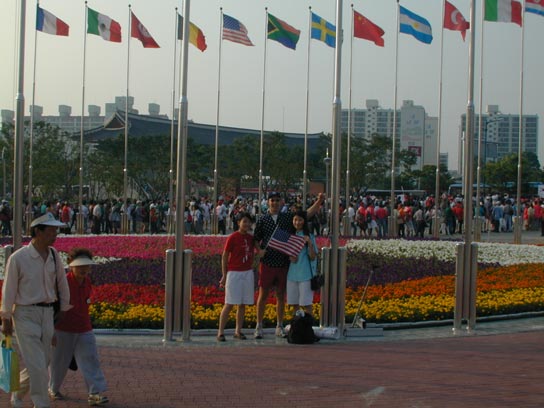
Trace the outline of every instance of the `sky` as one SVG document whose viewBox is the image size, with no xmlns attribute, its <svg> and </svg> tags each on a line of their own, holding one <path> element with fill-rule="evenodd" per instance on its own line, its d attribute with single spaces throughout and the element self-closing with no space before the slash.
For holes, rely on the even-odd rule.
<svg viewBox="0 0 544 408">
<path fill-rule="evenodd" d="M 307 60 L 309 9 L 335 24 L 336 0 L 192 0 L 190 20 L 204 31 L 208 47 L 204 53 L 190 45 L 188 80 L 189 119 L 199 123 L 215 124 L 218 91 L 220 10 L 242 22 L 255 46 L 249 47 L 227 41 L 222 42 L 220 125 L 261 129 L 266 7 L 270 13 L 302 31 L 295 51 L 269 39 L 267 44 L 264 128 L 268 130 L 303 133 L 305 128 Z M 366 99 L 377 99 L 382 108 L 394 108 L 395 74 L 396 0 L 353 0 L 353 8 L 384 29 L 385 48 L 379 47 L 368 41 L 355 38 L 350 55 L 351 2 L 343 1 L 343 24 L 345 35 L 342 51 L 341 99 L 343 109 L 349 106 L 349 65 L 353 66 L 351 89 L 353 108 L 365 108 Z M 40 6 L 70 25 L 70 37 L 60 37 L 37 32 L 35 103 L 44 107 L 44 115 L 57 115 L 59 104 L 72 105 L 72 115 L 80 115 L 82 100 L 84 33 L 86 29 L 84 0 L 41 0 Z M 161 113 L 171 115 L 174 72 L 175 8 L 183 12 L 182 0 L 131 0 L 132 10 L 162 48 L 145 50 L 136 38 L 130 40 L 129 94 L 135 98 L 135 109 L 147 114 L 149 102 L 161 104 Z M 428 46 L 405 34 L 399 34 L 397 107 L 406 99 L 424 107 L 430 116 L 438 116 L 439 98 L 441 18 L 441 0 L 402 0 L 401 5 L 429 20 L 433 30 L 433 42 Z M 121 0 L 88 0 L 89 7 L 118 21 L 122 25 L 123 43 L 110 43 L 97 36 L 87 34 L 85 94 L 85 112 L 90 104 L 100 106 L 104 115 L 104 105 L 127 92 L 127 74 L 129 2 Z M 484 114 L 488 104 L 497 105 L 503 114 L 520 114 L 521 28 L 513 23 L 488 23 L 484 25 L 483 94 L 482 103 Z M 449 169 L 457 169 L 460 116 L 466 112 L 468 89 L 468 38 L 464 43 L 459 32 L 444 30 L 442 126 L 441 151 L 449 153 Z M 310 40 L 310 76 L 309 133 L 331 132 L 335 50 L 316 40 Z M 538 79 L 544 63 L 540 40 L 544 33 L 544 17 L 527 13 L 525 20 L 524 97 L 523 114 L 538 114 L 542 119 L 544 110 L 541 100 L 544 83 Z M 8 17 L 0 27 L 4 59 L 0 69 L 0 109 L 15 109 L 19 0 L 1 0 L 0 14 Z M 32 101 L 32 84 L 35 42 L 35 0 L 27 0 L 25 63 L 25 115 Z M 475 109 L 478 114 L 480 104 L 481 2 L 477 0 L 475 87 Z M 450 0 L 464 16 L 469 21 L 469 0 Z M 539 158 L 544 162 L 544 145 L 539 128 Z"/>
</svg>

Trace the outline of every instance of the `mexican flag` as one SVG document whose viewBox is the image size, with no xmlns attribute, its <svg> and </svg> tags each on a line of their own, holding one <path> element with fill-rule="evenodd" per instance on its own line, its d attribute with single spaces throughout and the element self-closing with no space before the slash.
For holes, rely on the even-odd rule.
<svg viewBox="0 0 544 408">
<path fill-rule="evenodd" d="M 485 21 L 500 22 L 510 22 L 515 23 L 521 26 L 522 24 L 522 6 L 520 2 L 511 0 L 485 0 L 485 15 L 484 17 Z"/>
<path fill-rule="evenodd" d="M 99 13 L 96 11 L 88 8 L 88 18 L 87 33 L 101 36 L 105 40 L 113 42 L 121 42 L 121 27 L 119 23 L 107 16 Z"/>
</svg>

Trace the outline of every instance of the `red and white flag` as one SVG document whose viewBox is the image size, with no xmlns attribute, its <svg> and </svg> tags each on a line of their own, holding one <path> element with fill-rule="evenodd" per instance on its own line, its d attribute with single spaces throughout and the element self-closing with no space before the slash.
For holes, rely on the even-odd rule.
<svg viewBox="0 0 544 408">
<path fill-rule="evenodd" d="M 466 21 L 464 17 L 454 5 L 445 0 L 444 28 L 455 31 L 460 31 L 464 42 L 465 40 L 466 30 L 470 29 L 470 23 Z"/>
<path fill-rule="evenodd" d="M 277 229 L 274 233 L 268 243 L 268 247 L 272 248 L 286 255 L 290 256 L 297 257 L 304 246 L 305 242 L 304 238 L 296 235 L 291 234 L 284 230 Z"/>
<path fill-rule="evenodd" d="M 160 47 L 153 38 L 145 27 L 137 18 L 131 10 L 131 37 L 135 38 L 140 40 L 144 48 L 160 48 Z"/>
</svg>

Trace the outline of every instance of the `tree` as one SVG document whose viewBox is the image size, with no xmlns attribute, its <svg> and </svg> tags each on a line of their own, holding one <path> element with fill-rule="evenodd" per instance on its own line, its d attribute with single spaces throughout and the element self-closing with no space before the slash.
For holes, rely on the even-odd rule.
<svg viewBox="0 0 544 408">
<path fill-rule="evenodd" d="M 492 163 L 487 163 L 482 171 L 485 184 L 489 184 L 494 189 L 501 191 L 508 191 L 514 194 L 517 190 L 518 158 L 518 154 L 512 154 L 502 158 L 496 162 Z M 528 182 L 533 182 L 544 181 L 544 174 L 537 157 L 533 152 L 524 152 L 522 155 L 522 175 L 521 173 L 522 184 L 521 188 L 523 194 L 527 194 L 529 190 Z"/>
<path fill-rule="evenodd" d="M 152 135 L 129 138 L 127 157 L 127 170 L 129 178 L 144 192 L 151 198 L 164 197 L 169 190 L 170 142 L 170 136 L 164 135 Z M 99 183 L 104 186 L 107 196 L 123 197 L 124 179 L 123 180 L 124 155 L 124 136 L 120 135 L 115 138 L 100 141 L 88 159 L 90 182 Z M 187 178 L 194 181 L 207 181 L 213 172 L 213 148 L 207 145 L 198 145 L 189 137 L 187 145 Z"/>
<path fill-rule="evenodd" d="M 377 134 L 373 134 L 370 138 L 353 138 L 351 142 L 351 161 L 350 166 L 351 184 L 360 187 L 367 187 L 375 189 L 389 189 L 391 182 L 391 167 L 392 147 L 391 138 Z M 396 184 L 401 185 L 407 189 L 413 188 L 414 184 L 410 171 L 411 167 L 416 163 L 416 157 L 413 152 L 406 150 L 398 150 L 396 156 L 396 167 L 400 169 L 400 174 L 396 175 Z"/>
<path fill-rule="evenodd" d="M 434 194 L 436 187 L 436 165 L 426 165 L 420 170 L 416 170 L 412 172 L 414 178 L 419 180 L 419 188 L 428 192 Z M 439 176 L 439 186 L 441 192 L 447 191 L 448 187 L 454 180 L 449 173 L 446 166 L 441 166 Z"/>
</svg>

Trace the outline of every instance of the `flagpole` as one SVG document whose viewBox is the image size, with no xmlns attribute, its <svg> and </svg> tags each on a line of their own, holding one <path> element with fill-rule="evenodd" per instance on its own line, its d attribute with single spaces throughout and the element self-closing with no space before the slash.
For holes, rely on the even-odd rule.
<svg viewBox="0 0 544 408">
<path fill-rule="evenodd" d="M 396 23 L 397 28 L 395 50 L 395 71 L 394 94 L 393 128 L 392 137 L 391 174 L 390 205 L 391 209 L 390 213 L 389 236 L 393 237 L 397 235 L 395 213 L 396 204 L 395 189 L 395 172 L 396 150 L 397 107 L 398 70 L 398 51 L 399 47 L 400 13 L 400 7 L 399 0 L 397 0 L 397 19 Z"/>
<path fill-rule="evenodd" d="M 129 11 L 129 19 L 127 37 L 127 61 L 126 84 L 126 92 L 124 124 L 124 157 L 123 180 L 123 200 L 125 204 L 125 208 L 128 209 L 128 205 L 127 201 L 128 197 L 128 128 L 129 92 L 130 62 L 130 53 L 131 31 L 131 4 L 128 5 Z M 128 234 L 130 230 L 129 225 L 128 215 L 125 211 L 122 215 L 122 234 Z"/>
<path fill-rule="evenodd" d="M 31 233 L 30 228 L 33 213 L 32 208 L 33 190 L 32 192 L 33 160 L 33 148 L 34 126 L 35 95 L 36 85 L 37 50 L 38 44 L 37 30 L 35 26 L 34 35 L 33 78 L 32 89 L 32 103 L 31 101 L 32 110 L 30 113 L 29 145 L 29 155 L 28 178 L 28 191 L 26 213 L 26 222 L 25 229 L 28 236 Z M 37 2 L 37 7 L 39 7 L 39 0 Z"/>
<path fill-rule="evenodd" d="M 85 13 L 83 54 L 82 83 L 82 98 L 81 109 L 80 132 L 80 142 L 79 151 L 80 155 L 79 172 L 78 210 L 77 216 L 77 233 L 81 235 L 85 233 L 84 222 L 84 215 L 82 211 L 83 203 L 83 163 L 84 129 L 84 117 L 85 95 L 86 62 L 86 45 L 88 17 L 88 8 L 87 1 L 85 1 Z"/>
<path fill-rule="evenodd" d="M 331 316 L 333 319 L 330 323 L 338 327 L 340 332 L 343 332 L 345 316 L 344 292 L 345 290 L 345 270 L 339 264 L 340 257 L 339 252 L 339 236 L 340 228 L 339 210 L 341 171 L 341 109 L 342 105 L 341 100 L 341 76 L 342 46 L 342 0 L 337 0 L 336 19 L 335 74 L 334 90 L 333 113 L 331 179 L 331 215 L 330 219 L 331 231 L 330 268 L 329 266 L 330 273 L 334 278 L 334 283 L 331 288 L 334 293 L 332 297 L 335 301 L 331 305 Z"/>
<path fill-rule="evenodd" d="M 169 213 L 167 217 L 167 233 L 170 234 L 173 232 L 174 221 L 173 214 L 174 192 L 173 193 L 174 177 L 174 148 L 175 144 L 174 140 L 175 132 L 175 124 L 176 92 L 177 47 L 179 27 L 178 24 L 179 20 L 178 15 L 178 8 L 175 6 L 175 24 L 173 60 L 173 74 L 172 97 L 172 110 L 170 136 L 170 153 L 169 176 Z"/>
<path fill-rule="evenodd" d="M 185 0 L 183 19 L 183 33 L 181 70 L 180 89 L 178 128 L 178 145 L 177 168 L 177 174 L 176 178 L 177 182 L 176 203 L 176 248 L 177 259 L 181 260 L 184 250 L 184 236 L 185 230 L 184 219 L 184 215 L 186 188 L 186 167 L 188 127 L 188 109 L 187 88 L 189 49 L 188 49 L 190 33 L 190 0 Z M 182 276 L 183 262 L 176 262 L 176 276 Z"/>
<path fill-rule="evenodd" d="M 445 0 L 442 0 L 442 23 L 440 49 L 440 67 L 439 90 L 438 119 L 436 154 L 435 192 L 435 201 L 434 206 L 435 210 L 433 222 L 433 238 L 438 239 L 439 237 L 439 219 L 438 214 L 440 194 L 440 156 L 441 134 L 442 112 L 442 102 L 443 80 L 443 58 L 444 30 L 445 8 Z"/>
<path fill-rule="evenodd" d="M 459 276 L 459 282 L 456 282 L 456 297 L 454 315 L 454 333 L 460 330 L 463 318 L 467 320 L 467 330 L 471 332 L 475 327 L 476 305 L 475 294 L 477 267 L 473 262 L 472 207 L 473 175 L 474 109 L 474 77 L 475 31 L 476 9 L 475 0 L 471 0 L 470 13 L 470 32 L 468 79 L 468 95 L 464 147 L 464 157 L 463 186 L 465 197 L 463 209 L 464 227 L 464 244 L 458 262 L 457 270 L 463 272 Z"/>
<path fill-rule="evenodd" d="M 304 147 L 304 156 L 303 179 L 303 194 L 302 199 L 303 203 L 303 209 L 306 210 L 307 206 L 307 159 L 308 139 L 309 117 L 309 93 L 310 71 L 310 63 L 311 41 L 312 19 L 311 5 L 309 8 L 309 29 L 308 34 L 307 57 L 307 62 L 306 85 L 306 99 L 305 122 Z"/>
<path fill-rule="evenodd" d="M 259 208 L 258 212 L 260 215 L 262 211 L 261 207 L 262 199 L 263 188 L 262 190 L 263 172 L 263 156 L 264 134 L 264 126 L 265 104 L 266 75 L 267 44 L 268 32 L 268 16 L 267 7 L 265 7 L 265 38 L 264 47 L 263 70 L 262 99 L 261 121 L 260 140 L 260 150 L 259 173 L 259 188 L 258 201 L 259 199 L 258 208 Z"/>
<path fill-rule="evenodd" d="M 481 168 L 482 166 L 481 159 L 483 128 L 483 80 L 484 46 L 484 32 L 485 26 L 484 22 L 485 10 L 485 1 L 482 1 L 481 14 L 482 14 L 480 46 L 480 77 L 479 100 L 479 110 L 478 133 L 477 159 L 476 178 L 476 212 L 474 216 L 474 241 L 481 241 L 481 230 L 482 228 L 479 215 L 481 190 Z M 465 190 L 465 200 L 468 196 Z M 487 133 L 486 135 L 486 144 L 487 142 Z M 487 125 L 486 127 L 486 134 L 487 132 Z M 471 25 L 471 30 L 473 29 Z"/>
<path fill-rule="evenodd" d="M 222 49 L 223 18 L 223 10 L 220 6 L 220 20 L 219 43 L 218 66 L 217 95 L 216 119 L 215 136 L 214 166 L 214 176 L 213 197 L 212 201 L 213 205 L 213 209 L 211 216 L 212 227 L 211 231 L 213 235 L 218 233 L 217 215 L 215 209 L 218 198 L 217 189 L 218 191 L 218 157 L 219 135 L 220 106 L 221 75 Z"/>
<path fill-rule="evenodd" d="M 518 164 L 517 175 L 516 220 L 514 231 L 514 244 L 521 244 L 522 223 L 521 210 L 521 194 L 522 172 L 523 135 L 524 137 L 523 128 L 523 107 L 524 85 L 524 49 L 525 27 L 525 2 L 522 2 L 522 10 L 521 12 L 522 18 L 521 47 L 520 66 L 521 64 L 520 75 L 520 111 L 519 126 L 518 149 Z"/>
<path fill-rule="evenodd" d="M 351 21 L 350 50 L 349 73 L 349 94 L 348 121 L 347 144 L 346 158 L 345 201 L 345 211 L 343 230 L 344 235 L 347 236 L 350 234 L 349 214 L 350 194 L 350 159 L 351 141 L 353 126 L 352 103 L 352 86 L 353 64 L 353 44 L 354 40 L 353 31 L 354 31 L 353 26 L 354 17 L 353 10 L 353 4 L 351 4 L 351 13 L 352 17 Z"/>
<path fill-rule="evenodd" d="M 22 209 L 23 187 L 23 173 L 24 157 L 23 153 L 24 145 L 24 71 L 25 45 L 25 28 L 26 6 L 26 0 L 21 0 L 19 31 L 18 71 L 16 102 L 16 116 L 14 146 L 14 172 L 13 189 L 14 195 L 13 218 L 13 249 L 16 250 L 20 248 L 22 243 Z"/>
</svg>

